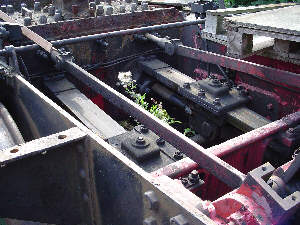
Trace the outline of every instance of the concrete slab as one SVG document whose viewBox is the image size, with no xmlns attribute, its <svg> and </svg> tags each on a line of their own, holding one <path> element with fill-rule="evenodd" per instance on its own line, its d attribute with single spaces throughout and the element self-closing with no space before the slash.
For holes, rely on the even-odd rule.
<svg viewBox="0 0 300 225">
<path fill-rule="evenodd" d="M 248 14 L 231 17 L 225 19 L 225 23 L 229 26 L 243 27 L 245 28 L 278 33 L 290 35 L 300 36 L 300 5 L 293 6 L 277 9 Z"/>
</svg>

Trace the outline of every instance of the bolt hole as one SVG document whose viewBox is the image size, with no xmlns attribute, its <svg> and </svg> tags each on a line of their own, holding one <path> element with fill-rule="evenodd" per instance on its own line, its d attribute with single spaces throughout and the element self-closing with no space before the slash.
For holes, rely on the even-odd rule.
<svg viewBox="0 0 300 225">
<path fill-rule="evenodd" d="M 9 152 L 11 153 L 16 153 L 20 150 L 16 149 L 14 149 Z"/>
<path fill-rule="evenodd" d="M 295 201 L 296 200 L 296 196 L 292 196 L 292 200 Z"/>
<path fill-rule="evenodd" d="M 266 171 L 267 168 L 264 166 L 262 168 L 263 171 Z"/>
<path fill-rule="evenodd" d="M 64 139 L 68 136 L 66 135 L 60 135 L 59 134 L 58 139 Z"/>
</svg>

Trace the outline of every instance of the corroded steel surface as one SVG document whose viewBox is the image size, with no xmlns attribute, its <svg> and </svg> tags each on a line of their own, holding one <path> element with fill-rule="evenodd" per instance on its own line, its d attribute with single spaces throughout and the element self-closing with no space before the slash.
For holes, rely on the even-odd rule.
<svg viewBox="0 0 300 225">
<path fill-rule="evenodd" d="M 30 26 L 31 30 L 45 38 L 53 40 L 54 39 L 61 39 L 92 34 L 101 33 L 132 28 L 146 26 L 155 25 L 163 23 L 169 23 L 174 22 L 183 21 L 183 18 L 180 12 L 174 8 L 158 8 L 151 10 L 143 11 L 132 13 L 121 14 L 109 16 L 102 16 L 98 17 L 81 19 L 77 19 L 73 20 L 34 26 Z"/>
</svg>

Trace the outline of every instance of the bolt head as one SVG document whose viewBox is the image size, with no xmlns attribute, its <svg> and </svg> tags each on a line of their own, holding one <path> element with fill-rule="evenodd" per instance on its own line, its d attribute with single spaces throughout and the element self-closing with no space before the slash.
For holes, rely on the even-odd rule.
<svg viewBox="0 0 300 225">
<path fill-rule="evenodd" d="M 145 139 L 141 136 L 139 136 L 136 140 L 136 144 L 140 145 L 144 145 L 146 143 Z"/>
<path fill-rule="evenodd" d="M 240 91 L 245 89 L 242 85 L 238 85 L 237 87 L 237 91 L 238 89 Z"/>
<path fill-rule="evenodd" d="M 220 99 L 221 98 L 215 98 L 213 102 L 215 105 L 220 105 L 221 104 Z"/>
<path fill-rule="evenodd" d="M 156 141 L 157 145 L 162 146 L 165 144 L 165 140 L 161 138 L 158 138 Z"/>
<path fill-rule="evenodd" d="M 142 125 L 141 124 L 140 131 L 143 133 L 147 133 L 149 130 L 146 126 Z"/>
<path fill-rule="evenodd" d="M 183 157 L 183 153 L 182 152 L 177 150 L 174 154 L 174 158 L 178 160 L 182 159 Z"/>
<path fill-rule="evenodd" d="M 183 86 L 183 88 L 190 89 L 190 83 L 184 83 Z"/>
<path fill-rule="evenodd" d="M 201 89 L 200 89 L 198 93 L 198 96 L 205 96 L 205 90 Z"/>
</svg>

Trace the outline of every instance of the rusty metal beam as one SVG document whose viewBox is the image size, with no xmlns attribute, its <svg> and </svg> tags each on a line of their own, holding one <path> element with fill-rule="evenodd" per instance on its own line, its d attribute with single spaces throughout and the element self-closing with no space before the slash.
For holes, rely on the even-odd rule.
<svg viewBox="0 0 300 225">
<path fill-rule="evenodd" d="M 169 40 L 165 38 L 159 38 L 155 36 L 150 34 L 146 34 L 146 37 L 150 40 L 156 43 L 160 47 L 165 49 L 167 53 L 169 52 L 185 57 L 217 65 L 234 70 L 245 73 L 250 74 L 260 79 L 265 80 L 270 80 L 270 81 L 288 85 L 295 88 L 300 88 L 300 74 L 298 74 L 287 71 L 280 70 L 262 65 L 250 62 L 243 60 L 237 59 L 222 55 L 190 47 Z"/>
<path fill-rule="evenodd" d="M 247 147 L 254 143 L 258 142 L 264 139 L 271 138 L 271 136 L 292 126 L 300 122 L 300 112 L 296 112 L 292 114 L 281 119 L 268 124 L 264 126 L 222 143 L 218 145 L 213 146 L 205 150 L 221 158 L 226 155 L 228 155 L 233 152 Z M 188 172 L 200 166 L 195 162 L 189 158 L 185 158 L 181 160 L 171 164 L 152 173 L 155 176 L 168 175 L 166 176 L 174 177 L 181 173 Z"/>
<path fill-rule="evenodd" d="M 197 60 L 218 65 L 234 70 L 253 75 L 261 79 L 265 79 L 280 83 L 286 84 L 293 87 L 298 88 L 300 87 L 300 74 L 298 74 L 273 68 L 242 60 L 233 58 L 226 56 L 193 48 L 182 45 L 178 45 L 176 52 L 178 55 Z"/>
</svg>

